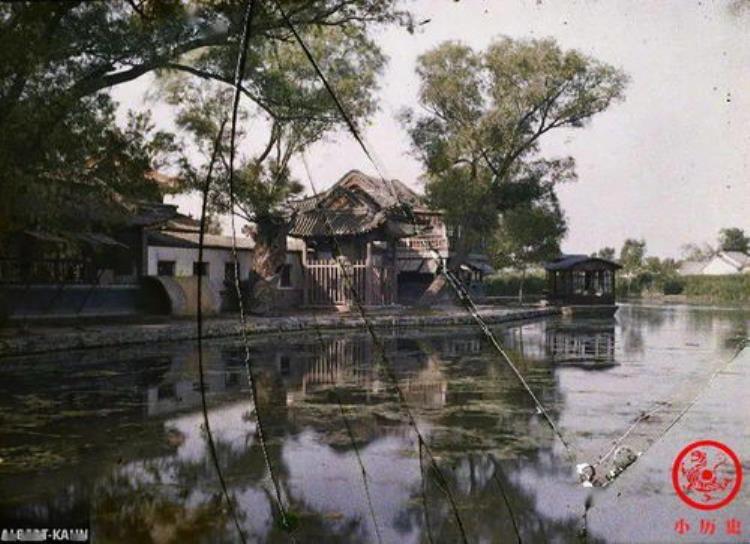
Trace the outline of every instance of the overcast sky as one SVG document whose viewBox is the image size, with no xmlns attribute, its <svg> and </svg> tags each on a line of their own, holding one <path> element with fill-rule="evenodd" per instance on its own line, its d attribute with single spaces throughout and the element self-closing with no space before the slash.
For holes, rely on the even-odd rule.
<svg viewBox="0 0 750 544">
<path fill-rule="evenodd" d="M 623 69 L 631 77 L 624 102 L 597 116 L 586 128 L 548 134 L 542 145 L 546 157 L 570 155 L 576 159 L 579 182 L 559 188 L 561 201 L 569 220 L 569 233 L 563 244 L 564 251 L 589 253 L 607 244 L 618 248 L 626 237 L 646 238 L 649 255 L 678 256 L 682 245 L 691 242 L 714 242 L 720 227 L 738 226 L 750 230 L 750 13 L 735 15 L 728 8 L 730 0 L 701 1 L 556 0 L 424 1 L 410 3 L 417 20 L 431 19 L 416 35 L 393 27 L 377 35 L 390 61 L 381 79 L 380 110 L 365 133 L 368 143 L 388 175 L 419 189 L 421 166 L 409 152 L 409 140 L 395 116 L 404 106 L 415 106 L 418 82 L 413 70 L 417 56 L 445 40 L 459 40 L 479 50 L 501 34 L 515 38 L 554 37 L 564 49 L 573 48 Z M 313 147 L 306 155 L 318 190 L 330 185 L 351 168 L 376 173 L 348 134 L 341 134 Z M 142 94 L 151 82 L 150 77 L 116 88 L 113 96 L 126 108 L 145 109 L 153 106 L 156 121 L 167 124 L 169 111 L 145 101 Z M 188 212 L 198 210 L 194 196 L 178 200 Z M 294 173 L 306 181 L 304 170 L 297 163 Z"/>
</svg>

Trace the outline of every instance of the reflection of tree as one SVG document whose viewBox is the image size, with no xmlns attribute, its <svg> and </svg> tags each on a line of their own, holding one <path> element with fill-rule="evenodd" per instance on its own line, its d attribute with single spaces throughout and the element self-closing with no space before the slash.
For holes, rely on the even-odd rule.
<svg viewBox="0 0 750 544">
<path fill-rule="evenodd" d="M 93 529 L 97 540 L 104 542 L 169 542 L 230 541 L 232 527 L 228 522 L 226 511 L 222 507 L 220 495 L 201 494 L 187 487 L 178 490 L 148 482 L 124 471 L 116 471 L 98 483 L 93 514 Z M 152 466 L 148 469 L 152 472 L 160 470 Z"/>
<path fill-rule="evenodd" d="M 731 326 L 724 335 L 723 344 L 726 349 L 733 350 L 737 350 L 744 346 L 747 346 L 750 341 L 750 321 L 740 316 L 738 319 L 732 320 Z"/>
<path fill-rule="evenodd" d="M 253 346 L 258 386 L 258 407 L 264 411 L 268 456 L 276 472 L 290 511 L 299 518 L 298 541 L 365 542 L 374 540 L 368 512 L 355 509 L 339 516 L 325 510 L 327 503 L 303 496 L 308 476 L 289 462 L 289 445 L 304 433 L 315 432 L 315 443 L 335 459 L 356 469 L 351 442 L 342 422 L 336 399 L 342 399 L 358 447 L 364 450 L 369 444 L 388 444 L 388 456 L 412 449 L 414 436 L 376 363 L 369 341 L 363 334 L 330 340 L 328 353 L 314 341 L 285 345 Z M 510 371 L 472 328 L 452 332 L 412 333 L 416 339 L 391 336 L 386 344 L 395 375 L 436 455 L 455 462 L 458 470 L 443 467 L 460 504 L 471 505 L 467 515 L 474 535 L 493 540 L 496 527 L 502 537 L 512 535 L 501 514 L 503 508 L 486 451 L 516 453 L 551 447 L 552 435 L 535 414 L 533 404 Z M 165 397 L 161 409 L 149 410 L 148 433 L 132 438 L 133 450 L 111 448 L 116 455 L 139 461 L 103 466 L 106 475 L 98 481 L 93 502 L 92 526 L 104 541 L 236 541 L 202 435 L 197 407 L 186 393 L 180 403 Z M 223 377 L 236 374 L 241 355 L 233 346 L 208 357 L 207 381 L 212 382 L 210 416 L 220 465 L 235 500 L 242 525 L 259 541 L 288 541 L 288 535 L 271 519 L 273 496 L 252 416 L 253 405 L 243 382 L 229 384 Z M 554 410 L 562 403 L 552 367 L 523 354 L 540 339 L 531 334 L 509 351 L 536 393 Z M 184 385 L 192 389 L 190 358 L 183 353 L 174 364 L 161 365 L 160 379 L 151 379 L 136 390 L 150 403 L 149 392 L 188 380 Z M 407 513 L 378 520 L 392 531 L 423 530 L 420 510 L 408 517 L 414 505 L 399 498 L 394 509 Z M 451 536 L 452 513 L 439 490 L 431 483 L 428 489 L 436 530 Z M 530 498 L 517 504 L 532 525 L 534 506 Z M 538 521 L 553 533 L 569 534 L 552 522 Z M 362 483 L 347 477 L 356 498 Z M 419 490 L 419 482 L 403 481 L 407 500 L 410 485 Z M 534 527 L 524 529 L 531 537 L 541 533 Z M 407 457 L 403 462 L 413 467 L 419 460 Z M 376 482 L 389 474 L 371 473 Z M 173 414 L 169 420 L 159 419 L 165 413 Z"/>
<path fill-rule="evenodd" d="M 539 512 L 534 494 L 528 491 L 515 479 L 507 477 L 519 468 L 518 461 L 501 463 L 492 453 L 469 453 L 456 462 L 451 470 L 443 470 L 459 505 L 464 526 L 470 542 L 518 542 L 514 520 L 523 542 L 578 542 L 581 522 L 579 517 L 571 516 L 560 519 L 548 519 Z M 438 542 L 459 541 L 460 537 L 443 491 L 435 484 L 435 479 L 428 475 L 426 489 L 427 515 L 425 516 L 420 485 L 415 484 L 412 500 L 409 507 L 401 511 L 395 522 L 403 533 L 416 528 L 427 535 L 426 519 L 430 520 L 430 533 L 439 536 Z M 587 542 L 599 542 L 589 537 Z M 512 511 L 513 520 L 508 508 Z"/>
<path fill-rule="evenodd" d="M 644 334 L 654 334 L 667 325 L 674 323 L 678 316 L 678 311 L 672 308 L 650 307 L 623 305 L 618 309 L 618 320 L 620 327 L 619 342 L 626 356 L 631 357 L 641 357 L 644 352 Z"/>
<path fill-rule="evenodd" d="M 734 308 L 730 309 L 720 309 L 708 307 L 693 307 L 685 309 L 682 313 L 684 324 L 697 344 L 702 344 L 707 340 L 711 341 L 716 340 L 719 348 L 733 351 L 742 345 L 743 339 L 749 337 L 750 314 L 747 310 Z"/>
</svg>

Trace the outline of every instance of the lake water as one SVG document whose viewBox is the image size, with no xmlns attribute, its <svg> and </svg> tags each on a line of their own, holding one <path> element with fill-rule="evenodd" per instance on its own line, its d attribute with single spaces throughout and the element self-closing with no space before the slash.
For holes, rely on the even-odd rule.
<svg viewBox="0 0 750 544">
<path fill-rule="evenodd" d="M 548 319 L 494 329 L 572 450 L 566 451 L 509 368 L 475 328 L 379 331 L 387 356 L 384 362 L 367 334 L 349 333 L 253 338 L 250 349 L 258 385 L 258 409 L 263 420 L 267 454 L 294 527 L 291 535 L 278 522 L 273 489 L 258 436 L 256 407 L 251 401 L 240 341 L 205 342 L 203 348 L 209 419 L 218 460 L 247 542 L 377 542 L 379 533 L 383 542 L 460 542 L 461 534 L 449 500 L 453 499 L 469 542 L 513 542 L 518 529 L 525 542 L 580 542 L 584 505 L 591 491 L 578 484 L 574 464 L 594 461 L 645 412 L 656 412 L 629 435 L 627 444 L 649 456 L 648 447 L 668 423 L 699 392 L 713 372 L 735 353 L 740 338 L 749 336 L 750 312 L 736 309 L 624 305 L 612 320 Z M 0 360 L 0 526 L 90 526 L 96 542 L 235 542 L 239 535 L 224 501 L 204 429 L 196 346 L 191 342 Z M 630 541 L 627 531 L 614 534 L 590 524 L 587 541 Z M 415 426 L 427 443 L 440 473 L 419 447 Z M 395 375 L 405 404 L 400 402 L 391 380 Z M 668 535 L 673 518 L 667 517 L 661 534 Z M 365 488 L 360 460 L 366 471 L 369 495 Z"/>
</svg>

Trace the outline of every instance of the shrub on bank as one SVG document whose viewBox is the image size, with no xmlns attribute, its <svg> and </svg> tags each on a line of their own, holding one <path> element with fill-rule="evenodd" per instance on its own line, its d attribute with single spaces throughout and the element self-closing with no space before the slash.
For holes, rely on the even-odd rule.
<svg viewBox="0 0 750 544">
<path fill-rule="evenodd" d="M 517 296 L 522 278 L 521 274 L 503 274 L 491 276 L 485 279 L 485 291 L 488 296 Z M 533 275 L 527 275 L 523 280 L 523 291 L 525 295 L 542 295 L 546 288 L 546 281 L 544 276 L 535 274 Z"/>
<path fill-rule="evenodd" d="M 687 276 L 684 277 L 685 286 L 684 293 L 689 297 L 702 298 L 715 301 L 726 302 L 750 303 L 750 274 L 737 274 L 733 275 L 727 275 L 707 276 L 703 275 Z"/>
<path fill-rule="evenodd" d="M 672 277 L 665 280 L 663 286 L 662 291 L 664 295 L 678 295 L 683 293 L 685 288 L 685 279 L 678 277 Z"/>
</svg>

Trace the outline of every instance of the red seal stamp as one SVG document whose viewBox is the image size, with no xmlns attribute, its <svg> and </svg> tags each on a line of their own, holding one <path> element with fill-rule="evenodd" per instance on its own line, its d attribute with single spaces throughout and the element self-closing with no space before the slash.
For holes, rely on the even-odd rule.
<svg viewBox="0 0 750 544">
<path fill-rule="evenodd" d="M 672 469 L 672 479 L 675 490 L 680 499 L 691 507 L 703 510 L 714 510 L 724 507 L 732 501 L 740 490 L 742 481 L 742 467 L 738 456 L 725 444 L 712 440 L 702 440 L 689 444 L 676 456 Z"/>
</svg>

